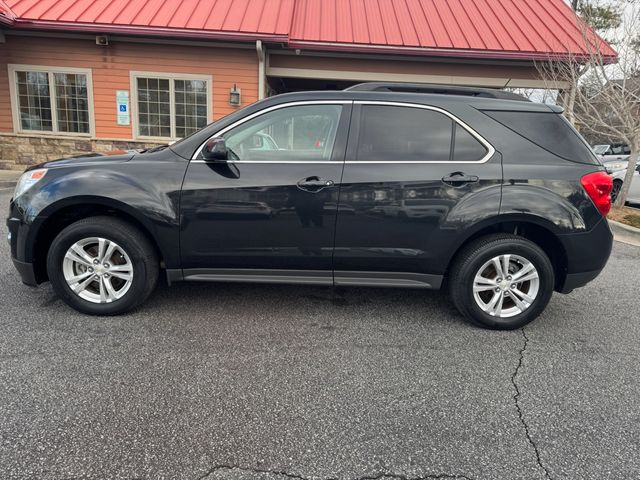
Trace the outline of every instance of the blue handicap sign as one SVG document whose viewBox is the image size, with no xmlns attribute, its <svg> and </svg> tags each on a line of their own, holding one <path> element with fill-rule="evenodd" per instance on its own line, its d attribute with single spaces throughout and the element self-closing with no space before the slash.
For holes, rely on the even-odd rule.
<svg viewBox="0 0 640 480">
<path fill-rule="evenodd" d="M 127 110 L 127 105 L 123 104 L 119 105 L 119 111 L 122 112 L 126 112 Z"/>
</svg>

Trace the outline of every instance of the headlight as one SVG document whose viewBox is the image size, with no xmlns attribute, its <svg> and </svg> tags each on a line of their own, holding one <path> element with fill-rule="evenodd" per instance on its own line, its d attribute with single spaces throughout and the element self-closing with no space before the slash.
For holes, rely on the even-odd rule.
<svg viewBox="0 0 640 480">
<path fill-rule="evenodd" d="M 47 169 L 36 169 L 24 173 L 20 178 L 16 186 L 13 198 L 16 199 L 20 196 L 27 191 L 45 176 Z"/>
</svg>

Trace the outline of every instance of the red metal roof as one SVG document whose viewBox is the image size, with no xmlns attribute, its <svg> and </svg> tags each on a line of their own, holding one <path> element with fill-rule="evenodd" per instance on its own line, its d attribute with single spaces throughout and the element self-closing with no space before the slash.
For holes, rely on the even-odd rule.
<svg viewBox="0 0 640 480">
<path fill-rule="evenodd" d="M 179 33 L 205 36 L 209 33 L 221 36 L 234 36 L 240 39 L 256 37 L 264 38 L 277 37 L 286 42 L 293 14 L 294 0 L 6 0 L 18 18 L 18 25 L 37 27 L 76 29 L 82 28 L 95 31 L 136 32 L 140 33 L 171 34 Z"/>
<path fill-rule="evenodd" d="M 562 0 L 301 0 L 297 0 L 292 28 L 289 36 L 291 47 L 332 49 L 395 51 L 409 53 L 452 54 L 540 59 L 552 56 L 585 55 L 595 50 L 587 44 L 595 42 L 604 55 L 615 57 L 616 53 L 610 46 L 586 29 L 568 5 Z"/>
<path fill-rule="evenodd" d="M 5 0 L 0 0 L 0 23 L 8 25 L 12 25 L 15 19 L 15 16 L 12 11 L 9 7 L 4 1 Z"/>
<path fill-rule="evenodd" d="M 605 56 L 616 58 L 615 50 L 591 32 L 584 36 L 584 27 L 564 0 L 0 0 L 0 13 L 4 2 L 16 16 L 15 27 L 133 33 L 149 35 L 234 38 L 238 40 L 260 39 L 283 42 L 294 48 L 438 55 L 526 59 L 542 59 L 584 55 L 594 50 L 593 43 Z"/>
</svg>

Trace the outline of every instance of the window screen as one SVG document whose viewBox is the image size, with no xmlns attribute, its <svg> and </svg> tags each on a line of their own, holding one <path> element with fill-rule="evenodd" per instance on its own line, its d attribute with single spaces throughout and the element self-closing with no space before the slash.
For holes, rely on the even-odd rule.
<svg viewBox="0 0 640 480">
<path fill-rule="evenodd" d="M 20 119 L 20 129 L 24 131 L 46 131 L 56 133 L 75 133 L 88 134 L 90 131 L 87 75 L 78 73 L 67 73 L 51 71 L 16 71 L 17 97 Z"/>
<path fill-rule="evenodd" d="M 446 161 L 450 160 L 453 126 L 453 120 L 440 112 L 419 108 L 371 105 L 362 105 L 360 129 L 356 158 L 359 161 Z"/>
<path fill-rule="evenodd" d="M 599 161 L 591 149 L 576 131 L 562 115 L 550 112 L 485 111 L 484 113 L 496 120 L 511 130 L 542 148 L 566 160 L 599 165 Z"/>
<path fill-rule="evenodd" d="M 17 72 L 18 100 L 19 100 L 20 120 L 22 130 L 53 131 L 49 82 L 49 76 L 47 72 Z"/>
<path fill-rule="evenodd" d="M 203 127 L 207 125 L 207 82 L 200 80 L 175 80 L 176 136 L 180 138 L 187 136 Z"/>
<path fill-rule="evenodd" d="M 162 137 L 171 137 L 170 92 L 170 85 L 168 79 L 147 78 L 138 78 L 137 82 L 139 134 L 143 136 Z"/>
<path fill-rule="evenodd" d="M 87 79 L 86 75 L 80 74 L 55 73 L 54 78 L 56 97 L 58 131 L 64 132 L 89 133 L 89 112 L 87 90 Z"/>
<path fill-rule="evenodd" d="M 206 126 L 208 118 L 208 106 L 210 102 L 208 96 L 208 84 L 207 80 L 190 79 L 154 78 L 136 77 L 138 113 L 138 132 L 139 136 L 169 138 L 180 138 L 188 136 Z"/>
</svg>

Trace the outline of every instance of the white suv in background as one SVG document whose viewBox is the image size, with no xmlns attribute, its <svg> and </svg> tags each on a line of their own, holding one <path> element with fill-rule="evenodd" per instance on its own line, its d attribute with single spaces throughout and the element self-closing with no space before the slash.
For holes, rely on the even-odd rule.
<svg viewBox="0 0 640 480">
<path fill-rule="evenodd" d="M 593 149 L 600 159 L 609 173 L 614 173 L 627 168 L 628 160 L 631 152 L 629 146 L 622 144 L 603 145 L 595 145 Z"/>
<path fill-rule="evenodd" d="M 640 205 L 640 164 L 636 166 L 631 185 L 627 198 L 627 203 L 635 205 Z M 622 187 L 627 170 L 625 169 L 616 171 L 611 175 L 613 180 L 613 188 L 611 194 L 612 200 L 614 203 Z"/>
</svg>

